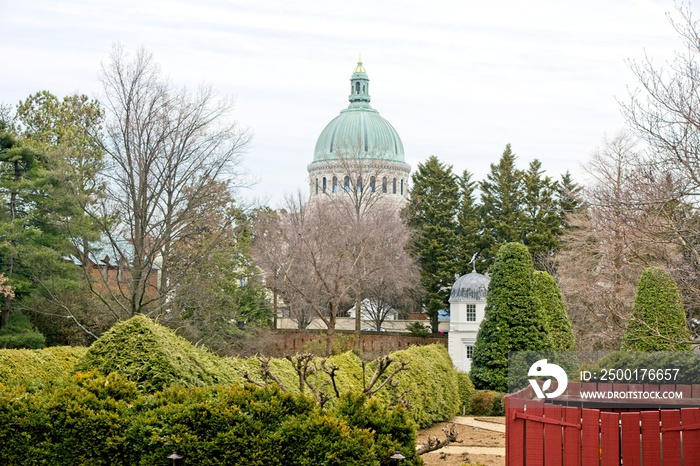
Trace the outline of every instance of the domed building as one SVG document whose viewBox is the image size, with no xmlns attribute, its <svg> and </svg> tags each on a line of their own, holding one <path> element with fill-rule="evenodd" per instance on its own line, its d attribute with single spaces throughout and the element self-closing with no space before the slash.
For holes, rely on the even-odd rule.
<svg viewBox="0 0 700 466">
<path fill-rule="evenodd" d="M 351 84 L 348 107 L 330 122 L 321 133 L 316 143 L 313 161 L 308 167 L 311 198 L 322 195 L 335 195 L 346 192 L 361 192 L 366 191 L 380 193 L 384 197 L 401 202 L 405 200 L 408 194 L 408 181 L 410 166 L 405 163 L 403 145 L 399 135 L 392 125 L 370 106 L 369 79 L 360 58 L 350 80 Z"/>
<path fill-rule="evenodd" d="M 474 270 L 470 273 L 463 275 L 456 280 L 452 287 L 449 300 L 450 306 L 450 328 L 448 336 L 448 351 L 455 367 L 460 371 L 469 372 L 473 354 L 473 350 L 480 325 L 484 318 L 485 312 L 487 292 L 490 279 Z"/>
</svg>

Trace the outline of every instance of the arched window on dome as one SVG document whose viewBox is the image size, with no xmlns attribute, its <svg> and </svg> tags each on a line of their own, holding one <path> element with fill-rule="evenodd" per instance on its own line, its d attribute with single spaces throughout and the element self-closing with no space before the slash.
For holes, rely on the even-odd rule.
<svg viewBox="0 0 700 466">
<path fill-rule="evenodd" d="M 393 178 L 393 194 L 396 194 L 397 192 L 397 182 L 396 178 Z"/>
<path fill-rule="evenodd" d="M 370 184 L 369 189 L 370 187 L 370 192 L 375 192 L 375 186 L 376 180 L 375 176 L 371 176 L 370 180 Z"/>
<path fill-rule="evenodd" d="M 337 193 L 338 189 L 338 180 L 337 176 L 333 176 L 332 184 L 333 182 L 332 191 L 333 193 Z"/>
<path fill-rule="evenodd" d="M 401 179 L 400 188 L 400 194 L 403 195 L 404 193 L 404 181 L 405 180 Z"/>
<path fill-rule="evenodd" d="M 388 182 L 387 177 L 383 177 L 382 182 L 382 193 L 387 193 L 388 187 L 387 188 Z"/>
<path fill-rule="evenodd" d="M 344 190 L 345 192 L 349 192 L 350 188 L 350 178 L 349 176 L 345 176 L 344 181 Z"/>
<path fill-rule="evenodd" d="M 326 177 L 323 177 L 322 182 L 322 187 L 323 193 L 326 193 L 327 191 L 327 181 Z M 318 188 L 318 186 L 316 187 Z M 318 191 L 318 189 L 316 190 Z"/>
<path fill-rule="evenodd" d="M 318 194 L 319 190 L 319 181 L 317 177 L 315 180 L 315 193 Z"/>
<path fill-rule="evenodd" d="M 356 93 L 359 94 L 360 92 L 360 83 L 358 82 L 356 82 Z"/>
<path fill-rule="evenodd" d="M 360 175 L 357 179 L 357 184 L 356 189 L 358 193 L 361 193 L 362 191 L 363 186 L 362 185 L 362 178 Z"/>
</svg>

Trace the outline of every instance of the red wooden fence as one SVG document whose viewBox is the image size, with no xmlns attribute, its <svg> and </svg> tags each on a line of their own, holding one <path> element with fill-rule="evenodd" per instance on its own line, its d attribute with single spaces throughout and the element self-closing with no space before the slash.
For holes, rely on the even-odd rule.
<svg viewBox="0 0 700 466">
<path fill-rule="evenodd" d="M 506 397 L 506 466 L 684 466 L 700 466 L 700 402 L 695 395 L 700 391 L 700 386 L 662 386 L 667 390 L 672 388 L 687 394 L 683 400 L 663 401 L 670 409 L 661 407 L 658 400 L 648 406 L 620 407 L 620 402 L 603 407 L 599 401 L 596 409 L 585 407 L 593 403 L 569 394 L 563 405 L 552 401 L 543 402 L 535 399 L 533 390 L 529 388 Z M 575 392 L 585 389 L 619 390 L 625 388 L 642 389 L 648 391 L 663 388 L 657 385 L 634 386 L 577 384 L 573 382 L 570 389 Z"/>
</svg>

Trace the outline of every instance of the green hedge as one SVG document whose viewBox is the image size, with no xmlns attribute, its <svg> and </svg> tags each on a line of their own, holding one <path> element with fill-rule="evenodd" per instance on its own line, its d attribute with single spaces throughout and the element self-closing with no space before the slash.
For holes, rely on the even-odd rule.
<svg viewBox="0 0 700 466">
<path fill-rule="evenodd" d="M 47 382 L 69 376 L 75 372 L 74 367 L 87 350 L 87 348 L 79 347 L 52 347 L 39 350 L 17 349 L 0 349 L 0 384 L 19 384 L 30 385 Z"/>
<path fill-rule="evenodd" d="M 390 464 L 389 456 L 399 450 L 407 459 L 401 464 L 418 466 L 423 463 L 415 452 L 415 430 L 406 410 L 400 406 L 389 408 L 380 402 L 356 395 L 342 397 L 335 411 L 323 411 L 308 397 L 285 393 L 273 388 L 261 389 L 252 386 L 172 387 L 154 394 L 141 393 L 134 383 L 117 374 L 105 376 L 93 372 L 79 374 L 71 380 L 35 393 L 27 393 L 20 387 L 0 386 L 0 457 L 5 466 L 55 465 L 122 465 L 165 466 L 171 464 L 167 456 L 175 450 L 184 457 L 187 464 L 206 466 L 238 464 L 265 466 L 339 465 L 377 466 Z"/>
<path fill-rule="evenodd" d="M 259 383 L 263 382 L 260 373 L 260 363 L 258 359 L 221 358 L 202 348 L 194 346 L 168 329 L 155 323 L 143 315 L 115 325 L 87 350 L 83 348 L 51 348 L 40 351 L 17 350 L 0 352 L 0 363 L 3 355 L 7 358 L 0 368 L 0 383 L 19 383 L 25 381 L 48 381 L 71 375 L 77 370 L 85 372 L 96 370 L 105 375 L 115 372 L 135 383 L 139 390 L 145 393 L 154 393 L 171 386 L 202 387 L 217 385 L 244 384 L 244 372 Z M 408 370 L 396 375 L 395 380 L 399 382 L 397 394 L 387 386 L 375 396 L 386 405 L 393 403 L 396 395 L 403 395 L 408 404 L 411 417 L 421 428 L 446 420 L 459 413 L 462 405 L 456 374 L 446 349 L 441 345 L 412 346 L 411 348 L 390 354 L 397 362 L 389 368 L 388 374 L 401 362 L 408 362 Z M 338 366 L 336 380 L 341 393 L 360 393 L 363 388 L 362 362 L 352 351 L 329 357 L 327 364 Z M 269 361 L 271 370 L 291 393 L 299 393 L 299 379 L 290 362 L 282 358 L 274 358 Z M 365 379 L 368 383 L 374 371 L 375 362 L 367 363 Z M 322 384 L 329 377 L 319 370 L 314 376 L 317 385 Z M 328 395 L 333 395 L 331 386 L 327 384 L 323 389 Z M 328 407 L 334 409 L 338 400 L 333 400 Z M 320 365 L 320 357 L 314 362 Z"/>
</svg>

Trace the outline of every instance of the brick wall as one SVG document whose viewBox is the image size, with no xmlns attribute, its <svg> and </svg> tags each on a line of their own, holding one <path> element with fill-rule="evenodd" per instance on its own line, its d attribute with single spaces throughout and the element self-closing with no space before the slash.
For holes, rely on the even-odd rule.
<svg viewBox="0 0 700 466">
<path fill-rule="evenodd" d="M 426 338 L 402 334 L 361 332 L 361 350 L 365 353 L 385 354 L 394 351 L 407 348 L 412 345 L 443 344 L 446 348 L 448 339 L 446 335 L 431 336 Z M 276 330 L 278 355 L 291 354 L 301 351 L 303 346 L 313 340 L 318 339 L 325 344 L 325 331 L 295 330 Z M 336 332 L 336 337 L 347 339 L 347 350 L 352 349 L 353 339 L 353 332 Z"/>
</svg>

